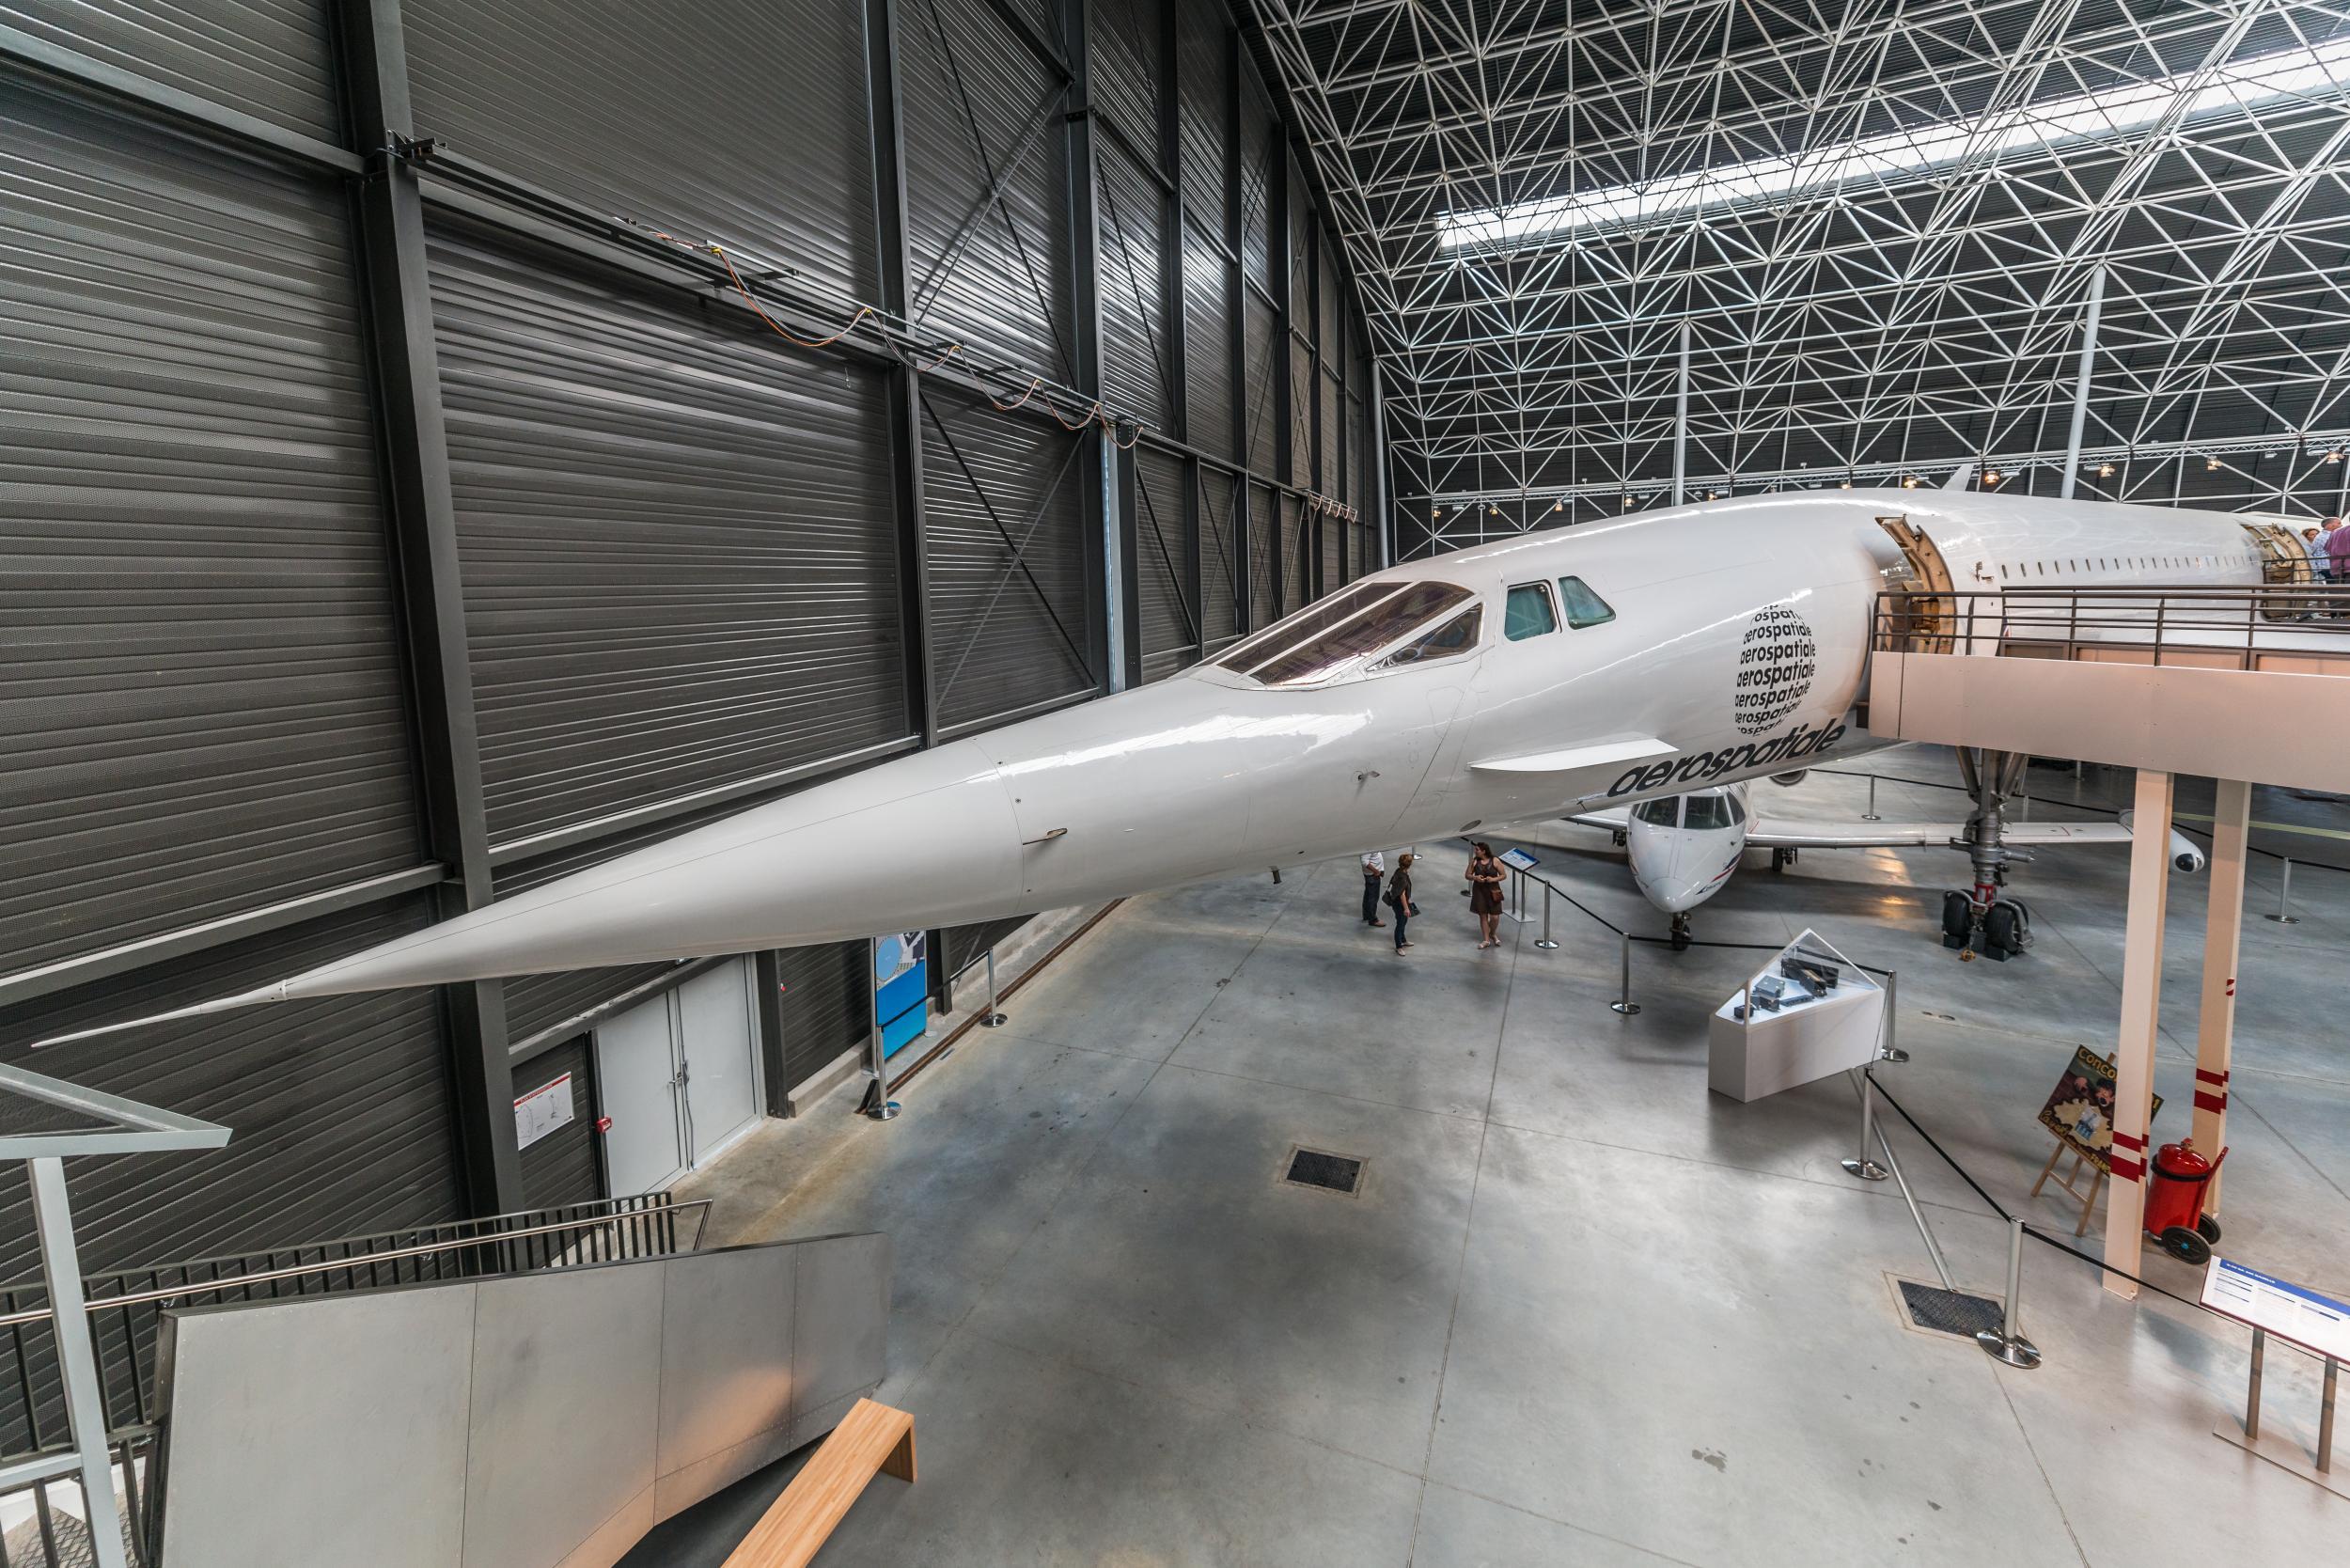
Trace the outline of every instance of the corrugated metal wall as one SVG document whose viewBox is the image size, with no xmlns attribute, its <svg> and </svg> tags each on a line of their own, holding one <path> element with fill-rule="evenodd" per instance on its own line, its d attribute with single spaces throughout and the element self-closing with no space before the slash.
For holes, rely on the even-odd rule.
<svg viewBox="0 0 2350 1568">
<path fill-rule="evenodd" d="M 342 119 L 334 70 L 335 52 L 330 9 L 319 0 L 241 0 L 231 8 L 215 0 L 0 0 L 0 23 L 188 93 L 326 141 L 340 142 Z"/>
<path fill-rule="evenodd" d="M 1280 601 L 1283 613 L 1304 606 L 1313 596 L 1310 590 L 1312 564 L 1302 505 L 1293 495 L 1283 494 L 1279 499 L 1279 518 L 1281 574 Z"/>
<path fill-rule="evenodd" d="M 989 9 L 985 0 L 926 0 L 901 11 L 903 123 L 914 320 L 925 329 L 1010 356 L 1056 381 L 1073 381 L 1068 274 L 1067 154 L 1058 121 L 1067 92 Z"/>
<path fill-rule="evenodd" d="M 848 1050 L 863 1046 L 871 1028 L 872 987 L 870 946 L 863 941 L 779 949 L 776 958 L 782 987 L 781 1003 L 786 1090 L 795 1088 Z"/>
<path fill-rule="evenodd" d="M 603 1196 L 602 1173 L 597 1156 L 591 1048 L 584 1035 L 538 1055 L 515 1068 L 514 1088 L 518 1098 L 570 1074 L 571 1121 L 520 1151 L 524 1186 L 526 1202 L 533 1208 L 588 1202 Z"/>
<path fill-rule="evenodd" d="M 1279 572 L 1280 513 L 1275 503 L 1276 492 L 1267 487 L 1251 484 L 1248 488 L 1250 510 L 1249 545 L 1249 586 L 1252 627 L 1261 628 L 1271 624 L 1283 614 Z"/>
<path fill-rule="evenodd" d="M 419 863 L 408 728 L 343 206 L 332 186 L 254 167 L 28 89 L 11 91 L 0 140 L 0 418 L 14 433 L 0 450 L 0 613 L 8 628 L 0 696 L 0 967 L 10 971 Z"/>
<path fill-rule="evenodd" d="M 1237 558 L 1233 500 L 1238 482 L 1221 473 L 1207 471 L 1201 477 L 1199 509 L 1203 553 L 1200 609 L 1205 656 L 1211 657 L 1233 638 L 1239 626 L 1246 581 L 1246 564 Z"/>
<path fill-rule="evenodd" d="M 1113 142 L 1100 150 L 1103 394 L 1115 410 L 1154 427 L 1168 426 L 1173 411 L 1166 390 L 1171 382 L 1167 360 L 1167 345 L 1162 327 L 1165 290 L 1161 272 L 1162 195 L 1157 185 Z"/>
<path fill-rule="evenodd" d="M 416 133 L 443 137 L 462 153 L 540 186 L 695 242 L 712 242 L 756 266 L 785 265 L 849 299 L 873 299 L 877 271 L 876 222 L 870 180 L 862 8 L 845 3 L 779 7 L 761 0 L 700 0 L 665 19 L 632 0 L 402 0 Z"/>
<path fill-rule="evenodd" d="M 1150 682 L 1173 674 L 1198 658 L 1197 617 L 1190 591 L 1191 547 L 1183 463 L 1160 450 L 1136 449 L 1137 515 L 1135 519 L 1144 680 Z"/>
<path fill-rule="evenodd" d="M 987 949 L 1005 942 L 1036 917 L 1028 915 L 944 929 L 943 941 L 946 975 L 951 977 L 977 964 Z M 984 976 L 974 974 L 965 983 L 975 988 L 968 993 L 969 1005 L 977 1006 L 984 992 L 976 988 L 984 985 Z M 999 974 L 999 980 L 1010 979 Z"/>
<path fill-rule="evenodd" d="M 745 314 L 682 309 L 675 294 L 491 240 L 469 227 L 443 226 L 431 246 L 435 306 L 491 836 L 498 842 L 848 752 L 906 733 L 882 382 L 878 374 L 789 348 Z"/>
<path fill-rule="evenodd" d="M 982 403 L 963 402 L 944 391 L 926 398 L 925 474 L 937 717 L 944 729 L 981 729 L 1009 715 L 1099 689 L 1087 659 L 1089 584 L 1078 487 L 1100 479 L 1074 459 L 1082 444 L 1049 425 L 997 413 Z"/>
</svg>

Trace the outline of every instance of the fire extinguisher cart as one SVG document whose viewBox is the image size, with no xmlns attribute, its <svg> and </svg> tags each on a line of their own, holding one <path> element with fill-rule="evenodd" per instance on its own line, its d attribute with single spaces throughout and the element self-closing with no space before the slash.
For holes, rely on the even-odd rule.
<svg viewBox="0 0 2350 1568">
<path fill-rule="evenodd" d="M 2190 1137 L 2160 1147 L 2151 1165 L 2142 1221 L 2145 1233 L 2169 1254 L 2198 1267 L 2207 1263 L 2220 1236 L 2219 1223 L 2203 1210 L 2203 1199 L 2227 1152 L 2223 1147 L 2217 1160 L 2206 1160 L 2194 1147 Z"/>
</svg>

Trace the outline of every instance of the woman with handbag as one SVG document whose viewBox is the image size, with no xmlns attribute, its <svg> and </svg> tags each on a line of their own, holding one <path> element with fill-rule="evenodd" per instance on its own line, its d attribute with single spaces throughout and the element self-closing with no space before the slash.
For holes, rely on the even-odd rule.
<svg viewBox="0 0 2350 1568">
<path fill-rule="evenodd" d="M 1394 910 L 1394 950 L 1399 957 L 1412 946 L 1405 934 L 1408 918 L 1419 913 L 1412 901 L 1412 880 L 1409 871 L 1416 856 L 1407 852 L 1399 855 L 1395 871 L 1390 876 L 1385 901 Z"/>
<path fill-rule="evenodd" d="M 1499 947 L 1497 928 L 1503 905 L 1502 887 L 1506 872 L 1488 842 L 1477 841 L 1465 873 L 1471 891 L 1471 912 L 1478 919 L 1480 934 L 1480 949 Z"/>
</svg>

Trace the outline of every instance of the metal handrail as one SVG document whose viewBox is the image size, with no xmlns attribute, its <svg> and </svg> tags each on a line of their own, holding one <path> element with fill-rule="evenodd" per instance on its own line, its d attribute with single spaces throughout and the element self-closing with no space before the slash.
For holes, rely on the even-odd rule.
<svg viewBox="0 0 2350 1568">
<path fill-rule="evenodd" d="M 2262 633 L 2326 639 L 2350 649 L 2350 587 L 2305 585 L 2160 587 L 2026 585 L 1993 590 L 1890 590 L 1878 594 L 1872 615 L 1872 647 L 1879 651 L 2009 654 L 2022 651 L 2022 644 L 2153 648 L 2159 665 L 2163 649 L 2234 651 L 2248 669 L 2263 648 Z M 2319 651 L 2298 643 L 2288 651 Z"/>
<path fill-rule="evenodd" d="M 479 1233 L 437 1243 L 352 1255 L 341 1259 L 194 1282 L 168 1289 L 157 1289 L 86 1301 L 86 1309 L 92 1316 L 102 1311 L 216 1291 L 233 1290 L 273 1281 L 342 1272 L 400 1259 L 491 1246 L 541 1234 L 588 1230 L 650 1215 L 677 1215 L 688 1210 L 697 1211 L 694 1239 L 687 1250 L 698 1248 L 713 1199 L 697 1199 L 647 1209 L 616 1212 L 554 1224 Z M 47 1321 L 51 1315 L 46 1309 L 0 1314 L 0 1327 Z"/>
</svg>

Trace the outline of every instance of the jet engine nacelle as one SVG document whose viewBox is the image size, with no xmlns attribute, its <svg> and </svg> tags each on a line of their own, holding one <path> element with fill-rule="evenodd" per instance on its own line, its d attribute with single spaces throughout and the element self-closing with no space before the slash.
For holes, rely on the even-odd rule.
<svg viewBox="0 0 2350 1568">
<path fill-rule="evenodd" d="M 2206 864 L 2206 856 L 2201 845 L 2173 828 L 2169 835 L 2169 853 L 2173 869 L 2182 873 L 2192 874 L 2201 871 Z M 2134 830 L 2135 810 L 2124 809 L 2118 814 L 2118 820 L 2124 828 Z"/>
</svg>

